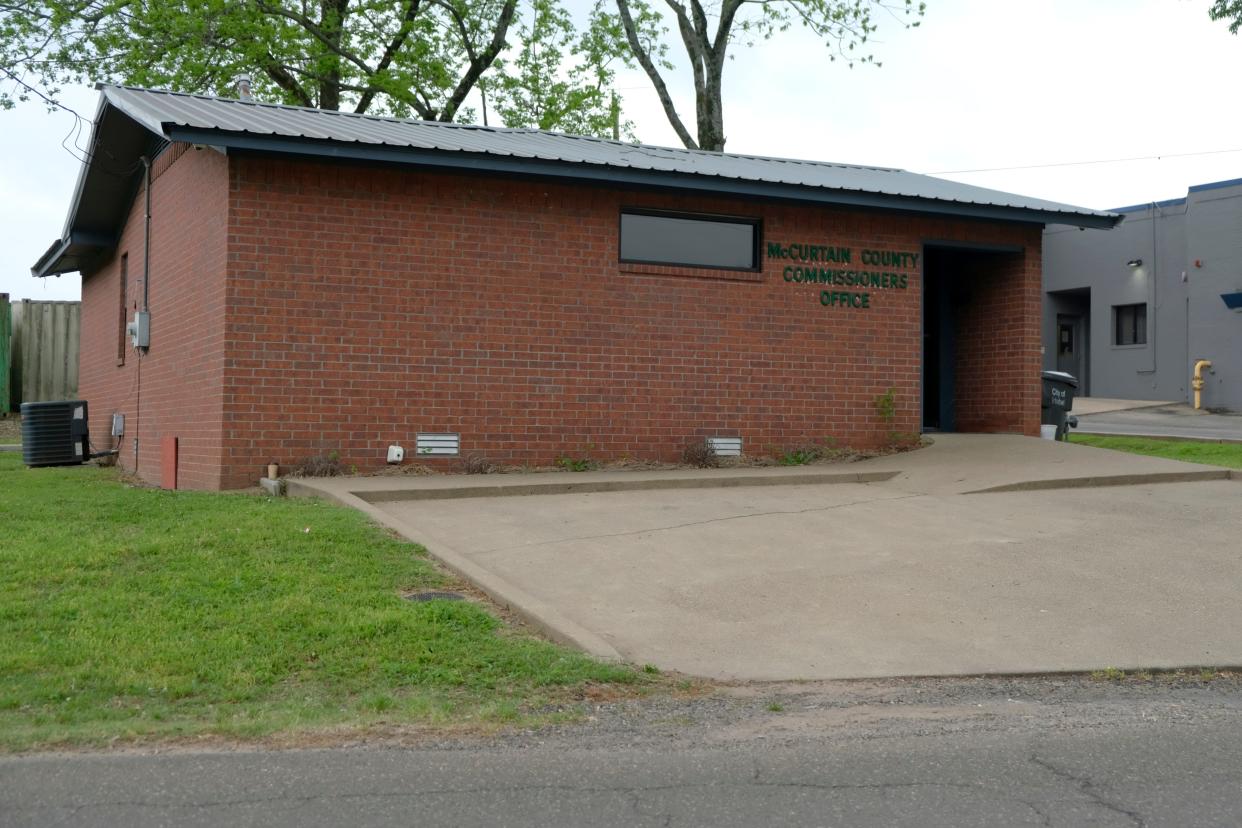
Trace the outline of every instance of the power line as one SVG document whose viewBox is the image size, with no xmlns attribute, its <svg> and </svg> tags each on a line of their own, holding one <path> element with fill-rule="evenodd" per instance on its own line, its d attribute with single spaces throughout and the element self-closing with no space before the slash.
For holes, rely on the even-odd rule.
<svg viewBox="0 0 1242 828">
<path fill-rule="evenodd" d="M 926 174 L 933 175 L 962 174 L 1037 169 L 1119 163 L 1149 160 L 1162 160 L 1168 158 L 1177 158 L 1242 152 L 1242 148 L 1182 153 L 1170 153 L 1159 155 L 1054 163 L 989 168 L 937 171 Z"/>
</svg>

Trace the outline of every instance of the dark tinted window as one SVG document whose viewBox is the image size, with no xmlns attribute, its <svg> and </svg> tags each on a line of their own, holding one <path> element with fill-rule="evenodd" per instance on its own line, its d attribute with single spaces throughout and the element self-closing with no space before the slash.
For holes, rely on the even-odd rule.
<svg viewBox="0 0 1242 828">
<path fill-rule="evenodd" d="M 621 216 L 620 243 L 620 257 L 622 261 L 751 270 L 757 269 L 757 222 L 733 219 L 717 219 L 703 216 L 623 212 Z"/>
<path fill-rule="evenodd" d="M 1120 346 L 1125 345 L 1141 345 L 1147 343 L 1147 304 L 1128 305 L 1114 306 L 1115 328 L 1115 344 Z"/>
</svg>

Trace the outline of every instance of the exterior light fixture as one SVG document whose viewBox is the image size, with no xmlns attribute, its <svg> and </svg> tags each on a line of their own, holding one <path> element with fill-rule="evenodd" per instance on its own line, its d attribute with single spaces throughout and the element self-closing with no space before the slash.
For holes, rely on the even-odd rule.
<svg viewBox="0 0 1242 828">
<path fill-rule="evenodd" d="M 1128 267 L 1135 268 L 1139 267 L 1143 264 L 1143 260 L 1140 258 L 1136 258 L 1130 260 L 1126 263 Z"/>
</svg>

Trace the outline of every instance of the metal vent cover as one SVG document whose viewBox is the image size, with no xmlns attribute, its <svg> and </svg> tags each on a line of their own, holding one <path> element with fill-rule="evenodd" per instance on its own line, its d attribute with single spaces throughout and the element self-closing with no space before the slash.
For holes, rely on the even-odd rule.
<svg viewBox="0 0 1242 828">
<path fill-rule="evenodd" d="M 708 437 L 706 440 L 708 445 L 712 448 L 716 455 L 720 457 L 736 457 L 741 456 L 743 442 L 741 437 Z"/>
<path fill-rule="evenodd" d="M 416 438 L 416 456 L 455 456 L 460 454 L 460 435 L 451 433 L 417 433 Z"/>
</svg>

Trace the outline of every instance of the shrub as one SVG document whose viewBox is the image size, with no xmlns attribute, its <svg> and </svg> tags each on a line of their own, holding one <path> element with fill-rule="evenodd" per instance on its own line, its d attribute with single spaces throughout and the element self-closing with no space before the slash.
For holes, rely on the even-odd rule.
<svg viewBox="0 0 1242 828">
<path fill-rule="evenodd" d="M 473 454 L 466 457 L 462 462 L 462 469 L 465 474 L 490 474 L 497 471 L 497 467 L 489 461 L 484 456 L 477 454 Z"/>
<path fill-rule="evenodd" d="M 577 456 L 565 455 L 558 457 L 555 461 L 555 465 L 564 471 L 581 472 L 593 470 L 599 467 L 599 463 L 591 458 L 590 454 L 595 448 L 593 444 L 587 443 L 581 447 Z"/>
<path fill-rule="evenodd" d="M 895 417 L 895 389 L 890 387 L 884 394 L 877 396 L 874 403 L 877 412 L 884 423 L 891 423 Z"/>
<path fill-rule="evenodd" d="M 597 468 L 597 463 L 589 457 L 580 457 L 560 456 L 555 461 L 555 465 L 563 470 L 573 472 L 583 472 L 592 470 Z"/>
<path fill-rule="evenodd" d="M 682 459 L 685 464 L 698 468 L 715 468 L 720 466 L 720 459 L 713 446 L 706 440 L 700 440 L 689 443 L 683 450 Z"/>
<path fill-rule="evenodd" d="M 327 477 L 340 476 L 346 473 L 346 467 L 341 463 L 337 450 L 325 454 L 323 453 L 309 457 L 296 464 L 292 472 L 292 476 L 301 477 Z"/>
</svg>

